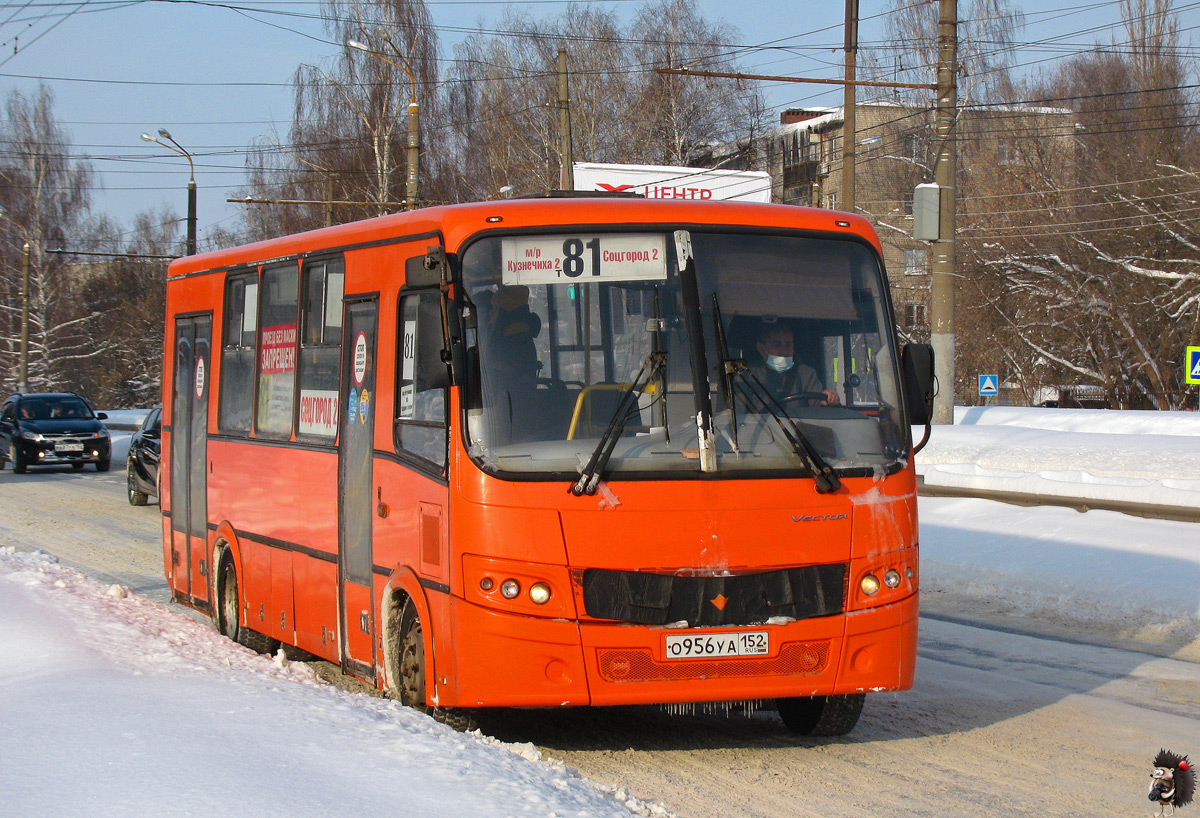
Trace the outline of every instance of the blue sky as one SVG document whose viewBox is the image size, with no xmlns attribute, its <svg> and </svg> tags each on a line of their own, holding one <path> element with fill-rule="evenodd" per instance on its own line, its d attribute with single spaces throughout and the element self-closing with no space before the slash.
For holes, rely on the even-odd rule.
<svg viewBox="0 0 1200 818">
<path fill-rule="evenodd" d="M 185 210 L 186 161 L 138 138 L 163 126 L 196 156 L 200 233 L 217 223 L 233 227 L 239 206 L 224 201 L 241 180 L 243 157 L 237 152 L 276 123 L 285 134 L 291 112 L 290 80 L 298 64 L 327 61 L 337 48 L 326 41 L 318 19 L 236 10 L 232 6 L 316 15 L 318 3 L 283 2 L 214 4 L 141 0 L 126 3 L 88 0 L 72 5 L 51 5 L 52 0 L 0 1 L 0 93 L 16 88 L 29 93 L 43 77 L 56 95 L 56 116 L 68 131 L 78 152 L 90 156 L 104 188 L 95 196 L 95 209 L 126 223 L 138 212 L 167 203 L 181 216 Z M 739 44 L 789 46 L 745 51 L 740 62 L 753 73 L 840 77 L 843 2 L 755 2 L 736 5 L 718 0 L 698 0 L 705 18 L 730 22 L 740 31 Z M 1120 38 L 1118 2 L 1107 2 L 1023 3 L 1027 26 L 1022 39 L 1030 43 L 1061 37 L 1055 44 L 1031 45 L 1021 52 L 1020 62 L 1047 66 L 1091 43 Z M 469 27 L 498 19 L 505 3 L 428 0 L 445 59 Z M 840 105 L 841 91 L 833 87 L 781 85 L 765 88 L 770 106 Z M 881 3 L 861 1 L 863 48 L 882 38 Z M 1192 41 L 1191 25 L 1200 22 L 1200 2 L 1177 3 L 1183 14 L 1183 42 Z M 628 19 L 634 15 L 642 0 L 596 3 Z M 565 8 L 561 1 L 529 4 L 534 16 L 555 16 Z"/>
</svg>

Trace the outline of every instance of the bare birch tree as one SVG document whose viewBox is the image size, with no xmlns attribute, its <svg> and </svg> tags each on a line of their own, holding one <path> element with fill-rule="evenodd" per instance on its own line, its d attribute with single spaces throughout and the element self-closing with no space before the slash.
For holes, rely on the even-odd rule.
<svg viewBox="0 0 1200 818">
<path fill-rule="evenodd" d="M 105 345 L 81 343 L 76 339 L 93 325 L 101 311 L 75 298 L 72 270 L 62 257 L 48 252 L 79 235 L 89 214 L 92 173 L 89 163 L 73 157 L 69 139 L 53 115 L 53 94 L 43 85 L 33 97 L 14 91 L 7 98 L 4 121 L 0 124 L 0 142 L 6 147 L 0 162 L 0 206 L 5 210 L 0 225 L 0 375 L 8 388 L 17 386 L 22 316 L 22 246 L 29 243 L 28 288 L 24 302 L 28 310 L 28 385 L 31 390 L 56 388 L 67 381 L 72 370 L 84 360 L 107 353 Z"/>
<path fill-rule="evenodd" d="M 422 0 L 383 0 L 375 2 L 325 0 L 322 7 L 327 34 L 342 47 L 329 65 L 300 65 L 294 78 L 295 100 L 292 123 L 286 138 L 274 134 L 259 139 L 247 161 L 248 180 L 243 194 L 254 198 L 373 203 L 357 206 L 306 205 L 247 206 L 246 227 L 253 239 L 371 216 L 397 209 L 389 204 L 404 200 L 407 171 L 407 110 L 414 95 L 421 108 L 422 138 L 428 155 L 429 123 L 437 117 L 437 43 L 430 16 Z M 352 40 L 365 44 L 373 54 L 347 44 Z M 420 196 L 426 186 L 422 178 Z"/>
<path fill-rule="evenodd" d="M 507 184 L 524 193 L 557 187 L 559 177 L 556 54 L 560 44 L 568 49 L 574 160 L 678 165 L 707 164 L 715 146 L 754 134 L 761 129 L 764 105 L 757 89 L 734 80 L 671 76 L 655 73 L 658 67 L 734 71 L 737 67 L 728 55 L 737 35 L 731 27 L 707 22 L 691 0 L 662 0 L 644 7 L 632 22 L 621 28 L 614 15 L 589 7 L 573 7 L 558 18 L 539 22 L 524 14 L 508 14 L 495 34 L 473 34 L 457 49 L 447 82 L 447 137 L 454 150 L 446 155 L 447 175 L 455 180 L 446 187 L 458 198 L 486 198 Z"/>
</svg>

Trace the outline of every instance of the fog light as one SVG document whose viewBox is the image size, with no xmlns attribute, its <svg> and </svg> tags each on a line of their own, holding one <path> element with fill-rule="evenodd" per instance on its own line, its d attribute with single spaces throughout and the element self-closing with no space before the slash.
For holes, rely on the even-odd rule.
<svg viewBox="0 0 1200 818">
<path fill-rule="evenodd" d="M 860 587 L 863 593 L 869 596 L 873 595 L 878 592 L 880 585 L 878 578 L 872 574 L 867 574 L 861 579 Z"/>
<path fill-rule="evenodd" d="M 546 584 L 538 582 L 532 585 L 529 591 L 529 597 L 534 604 L 542 605 L 548 602 L 551 596 L 550 588 Z"/>
<path fill-rule="evenodd" d="M 885 573 L 884 580 L 884 584 L 890 589 L 894 589 L 898 587 L 901 581 L 900 573 L 894 569 L 890 569 Z"/>
<path fill-rule="evenodd" d="M 490 577 L 484 577 L 480 582 L 480 587 L 483 592 L 490 592 L 495 586 L 495 581 Z"/>
<path fill-rule="evenodd" d="M 502 583 L 500 590 L 503 597 L 510 600 L 516 598 L 520 592 L 520 585 L 516 580 L 508 579 Z"/>
</svg>

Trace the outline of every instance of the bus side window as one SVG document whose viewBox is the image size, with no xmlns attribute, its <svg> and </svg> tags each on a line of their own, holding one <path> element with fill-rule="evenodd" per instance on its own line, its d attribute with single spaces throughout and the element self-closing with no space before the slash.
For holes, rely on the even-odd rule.
<svg viewBox="0 0 1200 818">
<path fill-rule="evenodd" d="M 297 437 L 330 443 L 337 438 L 338 423 L 344 272 L 343 262 L 339 259 L 306 265 L 304 273 L 299 370 L 299 385 L 300 395 Z"/>
<path fill-rule="evenodd" d="M 294 263 L 265 269 L 262 277 L 261 310 L 256 425 L 256 432 L 265 437 L 286 438 L 291 437 L 296 369 L 298 289 L 298 268 Z"/>
<path fill-rule="evenodd" d="M 258 284 L 256 272 L 237 274 L 230 274 L 226 282 L 225 305 L 222 339 L 222 362 L 220 374 L 218 424 L 221 431 L 249 433 L 251 427 L 254 379 L 254 363 L 257 332 L 257 302 Z"/>
<path fill-rule="evenodd" d="M 434 290 L 404 295 L 400 298 L 398 336 L 400 347 L 397 353 L 395 443 L 398 453 L 408 453 L 444 472 L 447 462 L 447 402 L 444 373 L 435 371 L 436 367 L 446 368 L 439 358 L 441 346 L 441 328 L 440 293 Z"/>
</svg>

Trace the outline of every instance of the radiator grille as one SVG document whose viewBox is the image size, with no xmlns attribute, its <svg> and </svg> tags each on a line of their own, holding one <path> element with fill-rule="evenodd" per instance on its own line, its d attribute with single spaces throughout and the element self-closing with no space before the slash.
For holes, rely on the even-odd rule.
<svg viewBox="0 0 1200 818">
<path fill-rule="evenodd" d="M 648 572 L 588 569 L 583 572 L 582 587 L 586 614 L 590 617 L 654 625 L 684 622 L 693 627 L 739 626 L 761 624 L 773 617 L 800 619 L 832 615 L 842 612 L 847 572 L 844 562 L 743 574 L 718 576 L 661 574 Z"/>
</svg>

